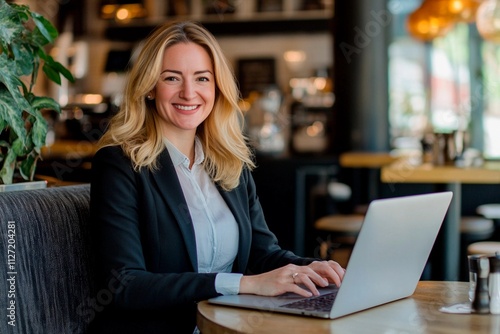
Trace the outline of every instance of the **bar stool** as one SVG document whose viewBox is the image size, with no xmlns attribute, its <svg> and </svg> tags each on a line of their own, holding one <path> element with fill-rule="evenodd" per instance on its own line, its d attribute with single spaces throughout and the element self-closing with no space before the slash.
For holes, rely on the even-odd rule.
<svg viewBox="0 0 500 334">
<path fill-rule="evenodd" d="M 478 216 L 465 216 L 461 218 L 461 223 L 460 230 L 463 241 L 471 243 L 480 240 L 485 240 L 490 238 L 493 234 L 495 228 L 493 220 Z"/>
<path fill-rule="evenodd" d="M 460 230 L 461 236 L 460 258 L 461 268 L 460 276 L 462 280 L 467 280 L 468 276 L 468 265 L 466 260 L 468 252 L 468 247 L 472 244 L 490 239 L 495 230 L 494 224 L 493 220 L 478 216 L 465 216 L 461 218 Z"/>
<path fill-rule="evenodd" d="M 500 241 L 500 204 L 494 203 L 490 203 L 492 204 L 485 204 L 481 205 L 476 208 L 476 212 L 486 218 L 491 219 L 494 221 L 495 229 L 494 233 L 492 237 L 493 240 Z"/>
<path fill-rule="evenodd" d="M 364 219 L 364 212 L 354 212 L 349 214 L 339 213 L 335 213 L 321 217 L 315 221 L 314 226 L 315 230 L 322 232 L 326 237 L 321 240 L 319 250 L 319 256 L 324 259 L 331 259 L 338 262 L 343 266 L 347 265 L 349 257 Z M 335 181 L 328 183 L 328 194 L 336 203 L 345 202 L 351 198 L 351 188 L 346 184 Z"/>
<path fill-rule="evenodd" d="M 354 214 L 335 214 L 326 216 L 319 219 L 315 222 L 314 226 L 316 230 L 326 232 L 328 235 L 326 239 L 321 241 L 320 248 L 320 256 L 324 259 L 331 259 L 339 263 L 344 267 L 346 266 L 360 230 L 364 219 L 364 215 L 352 213 Z"/>
<path fill-rule="evenodd" d="M 484 204 L 477 207 L 476 212 L 481 215 L 487 218 L 492 219 L 500 219 L 500 204 L 499 204 L 493 203 L 495 204 Z"/>
<path fill-rule="evenodd" d="M 498 252 L 500 253 L 500 242 L 496 241 L 481 241 L 483 242 L 478 242 L 470 244 L 467 248 L 468 255 L 475 255 L 490 254 L 494 254 Z"/>
</svg>

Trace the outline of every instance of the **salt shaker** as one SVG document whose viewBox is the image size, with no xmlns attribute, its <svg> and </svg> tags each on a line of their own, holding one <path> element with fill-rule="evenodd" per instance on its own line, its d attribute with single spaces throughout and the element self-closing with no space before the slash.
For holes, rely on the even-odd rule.
<svg viewBox="0 0 500 334">
<path fill-rule="evenodd" d="M 489 284 L 490 306 L 490 313 L 495 314 L 500 314 L 500 254 L 496 253 L 494 256 L 490 256 L 489 259 L 490 274 L 489 275 Z"/>
<path fill-rule="evenodd" d="M 473 302 L 472 300 L 471 309 L 472 313 L 486 314 L 490 312 L 490 302 L 488 285 L 489 269 L 489 258 L 484 256 L 477 259 L 477 279 L 475 296 Z"/>
</svg>

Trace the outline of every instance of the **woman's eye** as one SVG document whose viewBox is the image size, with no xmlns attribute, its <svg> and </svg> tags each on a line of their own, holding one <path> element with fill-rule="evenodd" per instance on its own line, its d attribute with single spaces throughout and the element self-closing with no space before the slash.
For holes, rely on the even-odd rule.
<svg viewBox="0 0 500 334">
<path fill-rule="evenodd" d="M 211 80 L 207 77 L 201 77 L 197 80 L 205 82 L 209 82 Z"/>
<path fill-rule="evenodd" d="M 168 76 L 163 79 L 165 81 L 177 81 L 178 79 L 176 77 L 172 76 Z"/>
</svg>

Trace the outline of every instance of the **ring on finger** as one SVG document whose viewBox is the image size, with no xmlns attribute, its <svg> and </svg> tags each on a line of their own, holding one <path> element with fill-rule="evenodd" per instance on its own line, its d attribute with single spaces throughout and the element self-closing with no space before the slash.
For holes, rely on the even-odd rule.
<svg viewBox="0 0 500 334">
<path fill-rule="evenodd" d="M 293 273 L 291 276 L 294 283 L 295 283 L 295 279 L 298 275 L 300 273 L 295 272 L 297 273 Z"/>
</svg>

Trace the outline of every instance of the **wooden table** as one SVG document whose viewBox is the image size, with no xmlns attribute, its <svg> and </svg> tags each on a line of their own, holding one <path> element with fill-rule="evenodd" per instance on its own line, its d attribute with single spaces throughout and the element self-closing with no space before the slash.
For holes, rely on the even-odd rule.
<svg viewBox="0 0 500 334">
<path fill-rule="evenodd" d="M 408 298 L 360 312 L 334 320 L 318 319 L 260 311 L 240 309 L 222 306 L 212 305 L 205 301 L 198 304 L 198 314 L 197 323 L 200 330 L 203 334 L 225 333 L 285 333 L 289 334 L 298 333 L 333 333 L 337 334 L 348 333 L 452 333 L 457 334 L 464 333 L 498 333 L 500 329 L 500 315 L 454 314 L 443 313 L 439 311 L 440 307 L 468 301 L 468 282 L 452 282 L 420 281 L 414 295 Z"/>
<path fill-rule="evenodd" d="M 353 151 L 351 152 L 345 152 L 340 155 L 340 164 L 342 167 L 357 168 L 378 168 L 395 162 L 397 158 L 387 152 L 373 152 Z"/>
<path fill-rule="evenodd" d="M 479 167 L 460 168 L 451 165 L 439 166 L 435 166 L 431 164 L 424 164 L 416 166 L 411 164 L 406 160 L 403 159 L 381 168 L 381 180 L 386 183 L 418 183 L 445 184 L 445 190 L 452 191 L 454 195 L 443 226 L 444 262 L 444 280 L 453 281 L 459 279 L 460 251 L 460 229 L 461 207 L 461 184 L 500 184 L 500 163 L 496 162 L 487 162 Z"/>
<path fill-rule="evenodd" d="M 90 158 L 96 153 L 97 149 L 97 144 L 89 141 L 81 140 L 56 140 L 52 145 L 43 147 L 41 151 L 41 154 L 44 159 L 54 159 L 58 158 L 77 159 Z"/>
</svg>

